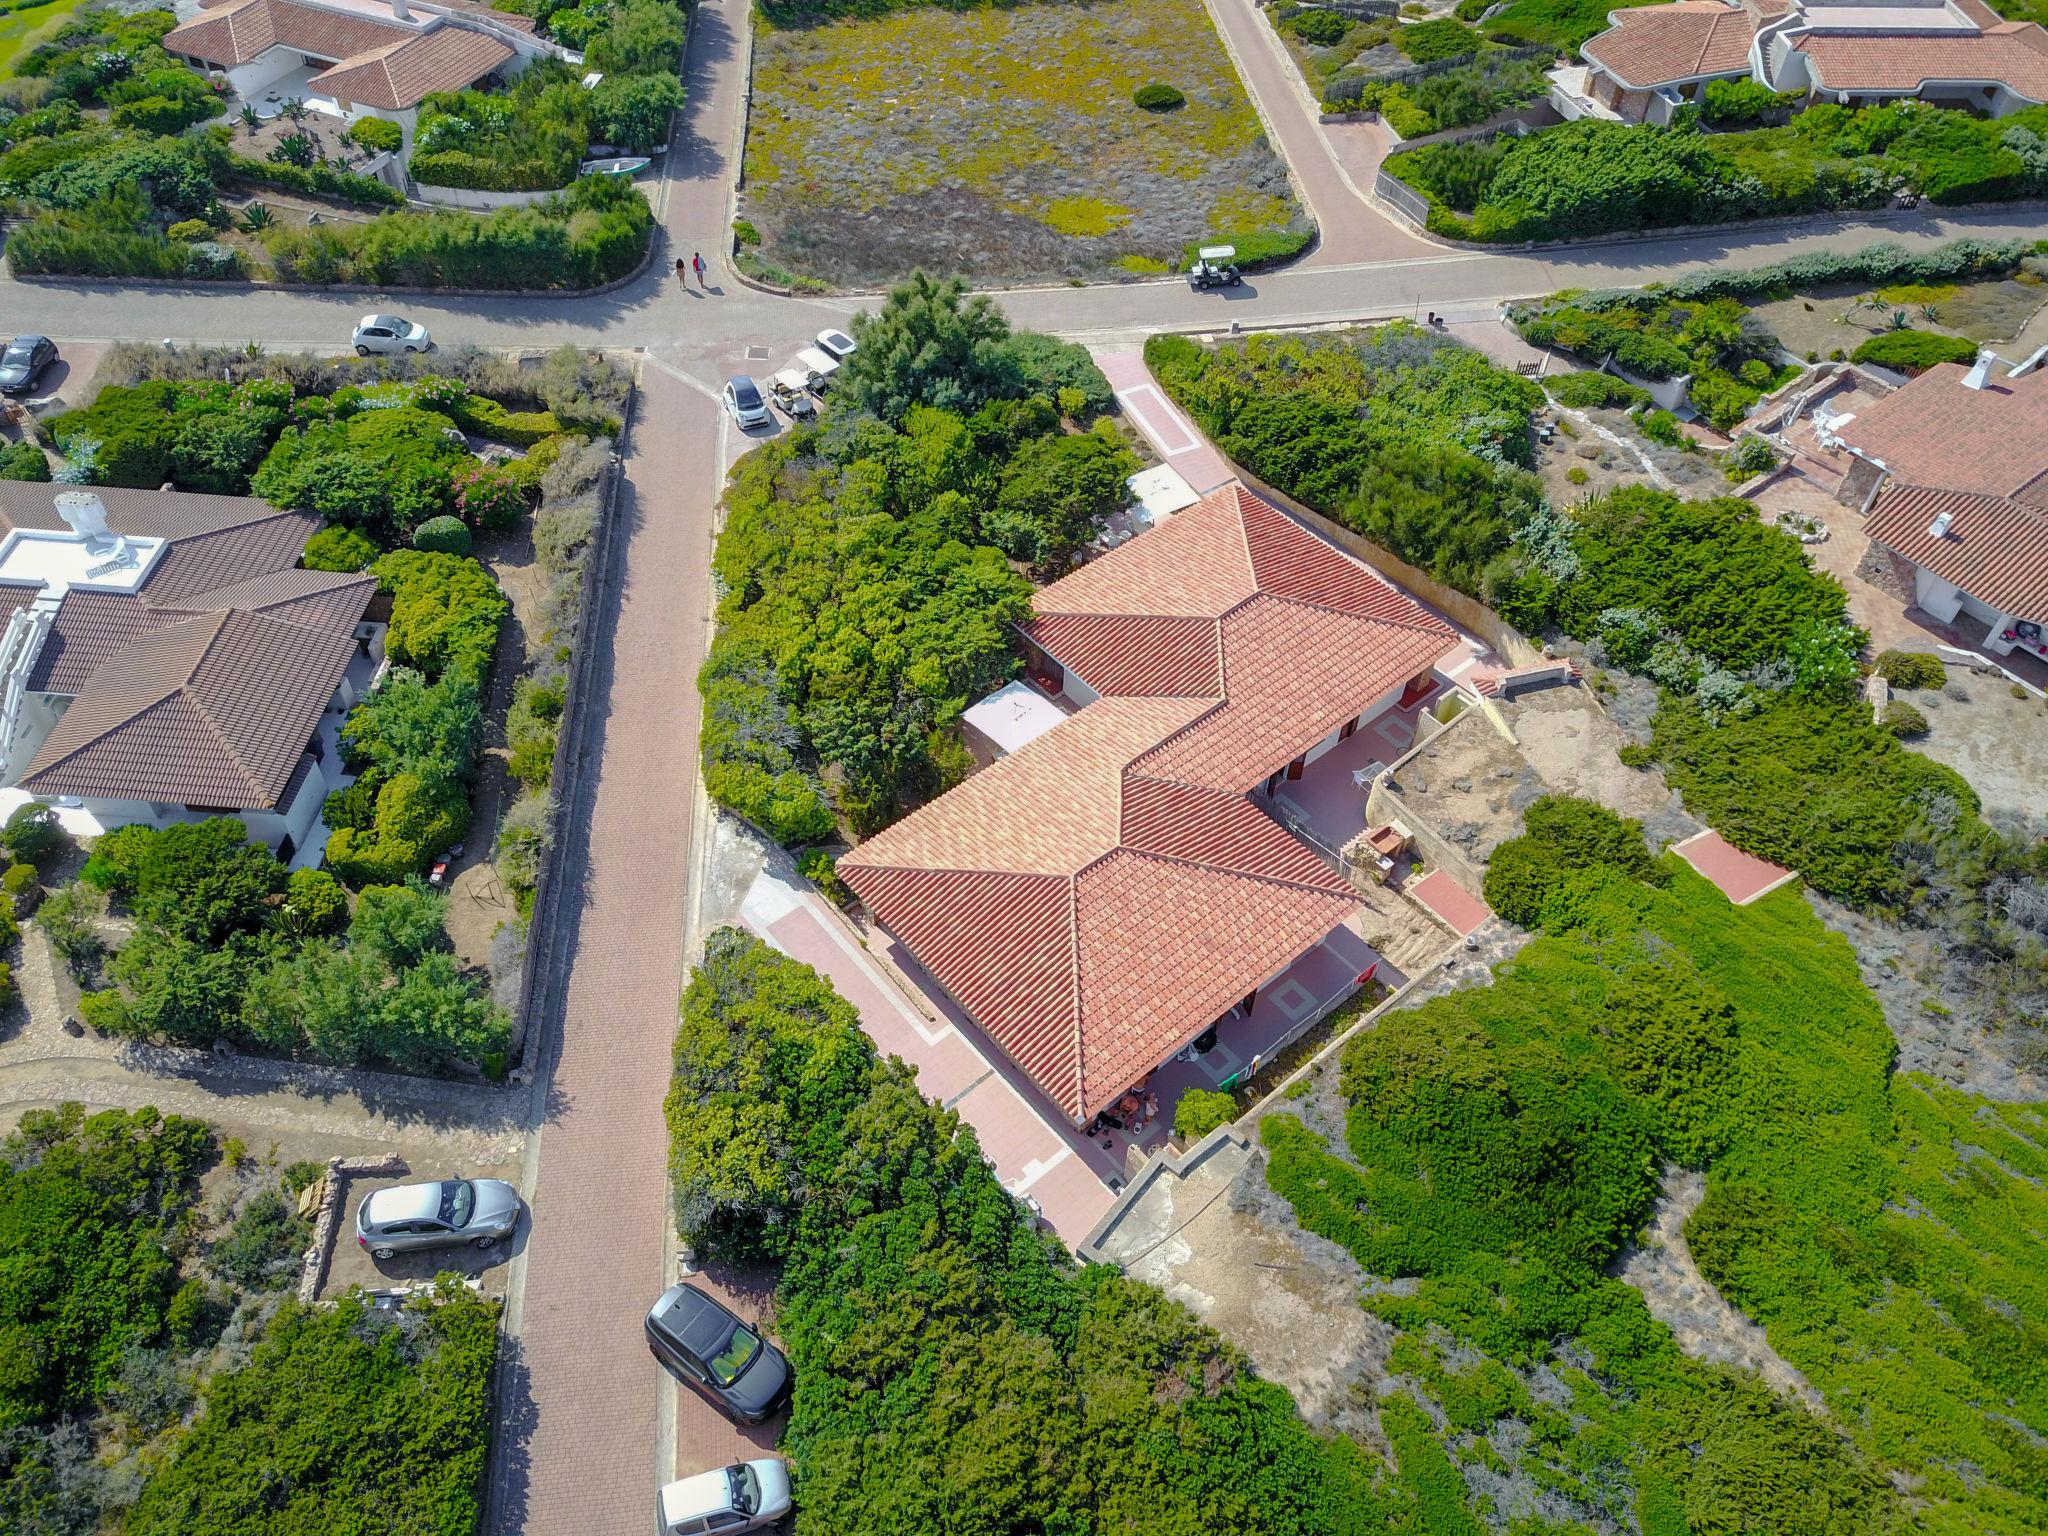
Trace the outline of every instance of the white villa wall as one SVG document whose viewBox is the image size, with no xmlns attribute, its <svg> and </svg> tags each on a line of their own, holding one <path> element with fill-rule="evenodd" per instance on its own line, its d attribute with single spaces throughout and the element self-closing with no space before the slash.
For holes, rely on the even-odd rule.
<svg viewBox="0 0 2048 1536">
<path fill-rule="evenodd" d="M 272 84 L 300 67 L 308 57 L 293 49 L 274 45 L 247 63 L 227 69 L 224 74 L 236 96 L 244 100 L 255 100 Z"/>
<path fill-rule="evenodd" d="M 1960 589 L 1926 568 L 1916 568 L 1915 597 L 1917 605 L 1943 623 L 1953 622 L 1964 603 L 1965 595 Z"/>
</svg>

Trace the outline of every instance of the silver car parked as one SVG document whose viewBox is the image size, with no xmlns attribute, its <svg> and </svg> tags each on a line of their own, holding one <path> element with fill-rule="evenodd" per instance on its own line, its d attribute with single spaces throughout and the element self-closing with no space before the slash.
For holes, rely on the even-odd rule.
<svg viewBox="0 0 2048 1536">
<path fill-rule="evenodd" d="M 416 353 L 428 350 L 432 345 L 430 333 L 424 326 L 397 316 L 372 314 L 361 318 L 353 334 L 353 344 L 356 355 Z"/>
<path fill-rule="evenodd" d="M 357 1213 L 358 1243 L 380 1260 L 402 1251 L 467 1244 L 486 1250 L 515 1231 L 522 1208 L 518 1192 L 511 1184 L 495 1179 L 455 1179 L 377 1189 L 364 1198 Z"/>
</svg>

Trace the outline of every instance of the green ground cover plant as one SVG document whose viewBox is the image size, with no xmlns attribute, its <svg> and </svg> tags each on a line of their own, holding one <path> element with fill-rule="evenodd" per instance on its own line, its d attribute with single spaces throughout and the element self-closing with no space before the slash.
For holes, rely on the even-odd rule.
<svg viewBox="0 0 2048 1536">
<path fill-rule="evenodd" d="M 509 1022 L 446 950 L 445 898 L 417 881 L 362 890 L 341 936 L 330 937 L 311 922 L 314 905 L 326 908 L 333 927 L 333 898 L 301 890 L 295 908 L 284 868 L 234 820 L 217 818 L 158 830 L 143 824 L 120 829 L 98 838 L 81 879 L 123 901 L 134 920 L 134 931 L 105 964 L 108 986 L 85 993 L 80 1009 L 95 1028 L 114 1034 L 202 1046 L 223 1038 L 282 1052 L 311 1053 L 329 1061 L 385 1063 L 412 1071 L 439 1071 L 452 1061 L 478 1062 L 503 1047 Z M 400 945 L 387 937 L 400 929 L 410 937 Z"/>
<path fill-rule="evenodd" d="M 1799 374 L 1798 364 L 1781 363 L 1779 340 L 1741 303 L 1730 296 L 1682 302 L 1652 288 L 1561 293 L 1546 301 L 1514 307 L 1509 316 L 1525 339 L 1535 345 L 1556 347 L 1595 367 L 1609 361 L 1639 377 L 1662 380 L 1689 375 L 1688 399 L 1697 413 L 1722 432 L 1734 428 L 1763 395 Z"/>
<path fill-rule="evenodd" d="M 803 1492 L 798 1532 L 850 1533 L 908 1529 L 1233 1531 L 1265 1536 L 1367 1536 L 1411 1516 L 1414 1502 L 1354 1441 L 1312 1434 L 1284 1390 L 1259 1379 L 1243 1357 L 1163 1294 L 1107 1268 L 1077 1268 L 1001 1186 L 968 1126 L 918 1092 L 908 1068 L 878 1057 L 851 1007 L 812 971 L 733 929 L 715 931 L 685 993 L 667 1107 L 678 1230 L 707 1257 L 777 1265 L 775 1327 L 795 1370 L 798 1392 L 782 1442 Z"/>
<path fill-rule="evenodd" d="M 823 842 L 841 815 L 860 833 L 874 831 L 966 774 L 957 721 L 965 706 L 1014 673 L 1018 660 L 1010 627 L 1028 614 L 1031 584 L 1010 567 L 1013 558 L 1049 574 L 1061 570 L 1123 498 L 1123 480 L 1136 466 L 1107 417 L 1089 431 L 1067 431 L 1056 398 L 1088 415 L 1109 389 L 1083 349 L 1045 337 L 1013 333 L 989 300 L 920 276 L 892 293 L 878 315 L 855 321 L 859 345 L 839 385 L 852 407 L 758 448 L 735 467 L 712 563 L 722 589 L 717 632 L 700 678 L 705 704 L 702 749 L 708 793 L 786 844 Z"/>
<path fill-rule="evenodd" d="M 1012 6 L 770 7 L 756 35 L 742 214 L 762 238 L 749 258 L 781 271 L 841 285 L 886 283 L 919 267 L 961 273 L 977 280 L 1035 277 L 1109 280 L 1179 262 L 1189 247 L 1222 241 L 1261 261 L 1297 254 L 1312 231 L 1199 0 L 1035 0 Z M 1152 112 L 1134 102 L 1134 92 L 1154 82 L 1170 83 L 1186 100 L 1178 109 Z"/>
<path fill-rule="evenodd" d="M 1434 1432 L 1447 1452 L 1572 1501 L 1569 1516 L 1647 1532 L 2030 1531 L 2044 1516 L 2034 1464 L 2048 1400 L 2013 1368 L 2048 1321 L 2048 1288 L 2024 1259 L 2028 1228 L 2044 1216 L 2041 1106 L 1992 1104 L 1890 1073 L 1894 1042 L 1849 950 L 1789 888 L 1738 909 L 1673 858 L 1655 886 L 1597 859 L 1549 871 L 1532 913 L 1546 933 L 1496 968 L 1494 981 L 1387 1017 L 1343 1053 L 1344 1141 L 1332 1144 L 1286 1113 L 1262 1121 L 1271 1181 L 1309 1228 L 1346 1245 L 1373 1277 L 1411 1277 L 1413 1291 L 1369 1286 L 1366 1305 L 1401 1330 L 1383 1422 L 1396 1446 Z M 1824 1395 L 1825 1422 L 1740 1372 L 1688 1359 L 1608 1264 L 1650 1208 L 1659 1163 L 1706 1169 L 1707 1197 L 1686 1228 L 1699 1268 Z M 1463 1487 L 1444 1481 L 1445 1528 L 1481 1529 Z M 1886 1474 L 1914 1488 L 1910 1517 Z M 1644 855 L 1632 831 L 1620 845 L 1632 866 Z"/>
<path fill-rule="evenodd" d="M 1967 338 L 1908 329 L 1883 333 L 1863 341 L 1851 355 L 1851 360 L 1860 363 L 1872 363 L 1916 375 L 1942 363 L 1968 363 L 1974 360 L 1978 351 L 1976 344 Z"/>
<path fill-rule="evenodd" d="M 488 1390 L 498 1303 L 453 1285 L 421 1296 L 399 1312 L 371 1311 L 356 1292 L 327 1308 L 274 1302 L 282 1270 L 296 1273 L 303 1231 L 286 1202 L 321 1172 L 318 1163 L 262 1167 L 236 1138 L 219 1144 L 206 1123 L 149 1109 L 92 1113 L 76 1102 L 26 1110 L 0 1149 L 0 1272 L 5 1274 L 6 1371 L 0 1385 L 0 1527 L 27 1536 L 89 1536 L 96 1531 L 470 1530 L 489 1432 Z M 200 1207 L 200 1175 L 212 1169 L 221 1177 L 219 1210 Z"/>
<path fill-rule="evenodd" d="M 1512 0 L 1502 9 L 1479 23 L 1488 38 L 1502 43 L 1548 45 L 1568 54 L 1576 51 L 1583 42 L 1608 28 L 1611 8 L 1602 0 Z"/>
<path fill-rule="evenodd" d="M 1801 113 L 1785 126 L 1707 135 L 1694 124 L 1664 128 L 1584 119 L 1521 138 L 1492 140 L 1482 174 L 1452 180 L 1440 172 L 1443 146 L 1432 146 L 1391 156 L 1386 169 L 1432 201 L 1427 226 L 1438 235 L 1489 242 L 1580 238 L 1606 231 L 1879 206 L 1904 189 L 1945 205 L 2004 200 L 2048 192 L 2048 109 L 2034 108 L 1994 121 L 1913 101 L 1853 110 L 1825 102 Z"/>
<path fill-rule="evenodd" d="M 1482 55 L 1467 67 L 1443 71 L 1411 82 L 1340 76 L 1325 87 L 1325 110 L 1377 110 L 1399 136 L 1410 139 L 1443 130 L 1481 123 L 1499 113 L 1543 99 L 1548 89 L 1544 61 L 1503 54 L 1498 59 Z"/>
<path fill-rule="evenodd" d="M 1463 591 L 1484 597 L 1527 565 L 1514 534 L 1542 507 L 1541 485 L 1530 471 L 1528 416 L 1544 400 L 1537 384 L 1494 367 L 1479 353 L 1419 327 L 1398 322 L 1378 329 L 1302 336 L 1256 335 L 1207 349 L 1183 337 L 1155 336 L 1146 342 L 1146 362 L 1160 382 L 1226 454 L 1265 481 L 1384 545 L 1394 554 Z"/>
</svg>

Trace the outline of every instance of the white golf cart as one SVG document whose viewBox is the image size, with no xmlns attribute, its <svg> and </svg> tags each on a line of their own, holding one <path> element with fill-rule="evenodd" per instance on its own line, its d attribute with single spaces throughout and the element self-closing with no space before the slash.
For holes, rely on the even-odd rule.
<svg viewBox="0 0 2048 1536">
<path fill-rule="evenodd" d="M 769 394 L 774 403 L 793 423 L 814 420 L 817 414 L 816 402 L 809 391 L 807 374 L 792 366 L 778 372 L 770 379 Z"/>
<path fill-rule="evenodd" d="M 1240 270 L 1235 264 L 1236 251 L 1232 245 L 1200 247 L 1196 261 L 1190 267 L 1187 275 L 1192 289 L 1199 290 L 1240 285 L 1242 281 Z"/>
</svg>

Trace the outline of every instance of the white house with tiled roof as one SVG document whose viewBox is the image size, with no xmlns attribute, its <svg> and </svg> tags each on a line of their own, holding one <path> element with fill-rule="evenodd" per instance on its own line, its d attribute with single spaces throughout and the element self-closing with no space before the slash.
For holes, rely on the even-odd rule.
<svg viewBox="0 0 2048 1536">
<path fill-rule="evenodd" d="M 339 724 L 382 666 L 384 623 L 372 616 L 373 576 L 297 569 L 297 560 L 319 519 L 247 498 L 101 488 L 89 490 L 0 481 L 0 818 L 28 800 L 54 806 L 66 828 L 87 837 L 128 823 L 166 824 L 232 815 L 285 861 L 317 862 L 326 841 L 319 817 L 326 794 L 348 782 L 339 751 Z"/>
<path fill-rule="evenodd" d="M 204 71 L 224 78 L 236 98 L 272 118 L 287 99 L 301 100 L 309 109 L 353 121 L 370 115 L 398 123 L 409 152 L 417 108 L 427 94 L 465 89 L 494 75 L 517 75 L 536 57 L 553 56 L 576 62 L 581 57 L 535 34 L 533 19 L 466 0 L 201 0 L 201 12 L 166 33 L 162 46 Z"/>
<path fill-rule="evenodd" d="M 1075 1125 L 1083 1126 L 1324 942 L 1360 908 L 1359 892 L 1270 809 L 1275 792 L 1369 723 L 1442 687 L 1436 666 L 1467 647 L 1455 630 L 1388 582 L 1234 482 L 1038 593 L 1023 636 L 1031 680 L 1077 711 L 840 859 L 838 874 L 923 968 Z"/>
<path fill-rule="evenodd" d="M 1814 419 L 1826 445 L 1846 452 L 1854 460 L 1839 495 L 1861 511 L 1869 538 L 1913 566 L 1915 605 L 1944 623 L 1982 630 L 1980 649 L 2003 656 L 2018 651 L 2048 661 L 2048 372 L 2039 353 L 2019 368 L 2001 373 L 1992 354 L 1984 353 L 1973 367 L 1941 364 L 1856 412 Z"/>
<path fill-rule="evenodd" d="M 1747 78 L 1806 99 L 1860 106 L 1910 98 L 1998 117 L 2048 100 L 2048 31 L 2036 24 L 2005 21 L 1980 0 L 1885 0 L 1874 4 L 1843 0 L 1679 0 L 1672 4 L 1625 8 L 1610 13 L 1610 27 L 1581 46 L 1585 78 L 1575 98 L 1598 114 L 1633 122 L 1667 123 L 1680 106 L 1701 101 L 1708 82 Z"/>
</svg>

